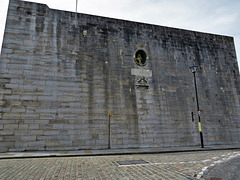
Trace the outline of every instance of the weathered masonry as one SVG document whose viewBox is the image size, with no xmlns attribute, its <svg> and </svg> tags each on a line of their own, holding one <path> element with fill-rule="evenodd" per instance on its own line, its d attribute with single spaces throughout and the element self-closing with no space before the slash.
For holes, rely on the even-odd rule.
<svg viewBox="0 0 240 180">
<path fill-rule="evenodd" d="M 196 74 L 197 87 L 201 112 L 202 131 L 205 145 L 226 144 L 240 144 L 240 80 L 233 38 L 224 36 L 197 32 L 109 18 L 50 9 L 46 5 L 15 0 L 10 1 L 0 61 L 0 152 L 32 150 L 66 150 L 120 148 L 138 148 L 200 145 L 198 119 L 194 86 L 193 75 L 188 67 L 196 64 L 199 68 Z"/>
</svg>

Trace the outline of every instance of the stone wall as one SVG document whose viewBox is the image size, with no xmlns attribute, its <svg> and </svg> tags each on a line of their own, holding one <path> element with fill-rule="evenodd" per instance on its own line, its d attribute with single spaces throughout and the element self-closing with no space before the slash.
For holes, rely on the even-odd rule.
<svg viewBox="0 0 240 180">
<path fill-rule="evenodd" d="M 225 36 L 203 33 L 147 24 L 50 9 L 46 5 L 14 0 L 10 1 L 1 55 L 0 69 L 0 152 L 11 151 L 38 150 L 66 150 L 89 149 L 124 148 L 166 147 L 173 146 L 191 146 L 200 144 L 197 111 L 193 77 L 189 67 L 194 64 L 199 66 L 196 76 L 201 114 L 202 128 L 205 145 L 224 144 L 235 144 L 240 142 L 240 81 L 233 38 Z M 137 50 L 144 51 L 146 64 L 137 64 L 136 55 Z M 194 123 L 190 112 L 194 112 Z"/>
</svg>

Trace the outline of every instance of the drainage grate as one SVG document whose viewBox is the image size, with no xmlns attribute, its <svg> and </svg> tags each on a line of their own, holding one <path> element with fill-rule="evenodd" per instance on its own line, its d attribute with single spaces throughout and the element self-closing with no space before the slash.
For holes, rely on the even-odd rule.
<svg viewBox="0 0 240 180">
<path fill-rule="evenodd" d="M 131 165 L 144 164 L 149 164 L 149 163 L 143 160 L 132 160 L 128 161 L 115 161 L 120 165 Z"/>
</svg>

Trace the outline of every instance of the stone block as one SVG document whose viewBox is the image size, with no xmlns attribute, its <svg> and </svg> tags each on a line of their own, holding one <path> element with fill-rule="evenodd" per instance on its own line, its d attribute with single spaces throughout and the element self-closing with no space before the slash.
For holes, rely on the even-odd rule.
<svg viewBox="0 0 240 180">
<path fill-rule="evenodd" d="M 59 135 L 59 131 L 55 130 L 46 130 L 48 131 L 44 131 L 43 134 L 46 135 Z"/>
<path fill-rule="evenodd" d="M 19 89 L 19 85 L 17 84 L 6 84 L 5 87 L 11 89 Z M 11 96 L 7 96 L 6 99 L 10 99 L 10 98 L 14 100 L 19 100 L 20 95 L 14 95 L 16 96 L 12 95 Z M 17 98 L 16 99 L 16 97 L 17 97 Z"/>
<path fill-rule="evenodd" d="M 24 148 L 28 146 L 28 142 L 16 141 L 15 143 L 15 147 L 18 149 L 23 149 L 20 151 L 24 151 L 26 149 Z"/>
<path fill-rule="evenodd" d="M 56 115 L 56 113 L 44 113 L 46 114 L 41 113 L 39 119 L 44 121 L 48 121 L 54 119 L 55 119 Z"/>
<path fill-rule="evenodd" d="M 5 147 L 1 147 L 1 142 L 0 145 L 0 152 L 8 152 L 9 148 Z"/>
<path fill-rule="evenodd" d="M 52 136 L 51 135 L 50 140 L 55 141 L 59 141 L 70 140 L 70 136 L 68 135 L 63 135 L 61 134 L 57 136 Z"/>
<path fill-rule="evenodd" d="M 21 115 L 20 113 L 15 113 L 5 112 L 7 113 L 3 113 L 3 119 L 20 119 Z M 6 110 L 7 110 L 7 109 L 6 108 Z"/>
<path fill-rule="evenodd" d="M 18 129 L 21 130 L 27 130 L 28 128 L 28 124 L 19 124 Z"/>
<path fill-rule="evenodd" d="M 70 135 L 80 135 L 81 132 L 78 130 L 68 130 L 68 134 Z M 74 137 L 75 137 L 76 136 L 74 136 Z"/>
<path fill-rule="evenodd" d="M 75 129 L 75 125 L 73 124 L 64 124 L 64 129 L 66 129 L 70 130 Z"/>
<path fill-rule="evenodd" d="M 14 142 L 2 142 L 1 140 L 0 145 L 0 149 L 2 149 L 2 150 L 6 148 L 9 149 L 10 147 L 14 147 Z"/>
<path fill-rule="evenodd" d="M 34 130 L 32 129 L 38 130 L 39 128 L 39 124 L 29 124 L 28 127 L 29 130 Z"/>
<path fill-rule="evenodd" d="M 35 123 L 38 124 L 49 124 L 49 120 L 35 120 Z"/>
<path fill-rule="evenodd" d="M 52 96 L 38 96 L 38 100 L 41 101 L 55 101 L 58 99 L 56 97 Z"/>
<path fill-rule="evenodd" d="M 53 129 L 63 129 L 64 125 L 65 124 L 53 124 Z"/>
<path fill-rule="evenodd" d="M 16 108 L 11 108 L 11 112 L 14 113 L 22 113 L 26 112 L 26 109 L 23 107 L 20 108 L 20 107 Z"/>
<path fill-rule="evenodd" d="M 26 100 L 24 101 L 28 100 L 31 101 L 29 100 L 33 101 L 36 101 L 38 97 L 36 96 L 38 95 L 21 95 L 20 98 L 20 100 Z"/>
<path fill-rule="evenodd" d="M 41 149 L 42 146 L 43 148 L 46 144 L 46 142 L 44 141 L 30 141 L 29 143 L 28 141 L 28 146 L 32 148 L 28 148 L 31 149 Z"/>
<path fill-rule="evenodd" d="M 14 135 L 20 136 L 23 135 L 28 135 L 31 133 L 27 130 L 15 130 L 14 133 Z"/>
<path fill-rule="evenodd" d="M 46 143 L 46 145 L 47 147 L 52 146 L 59 146 L 60 144 L 60 142 L 58 141 L 51 141 L 47 140 Z"/>
<path fill-rule="evenodd" d="M 14 141 L 12 142 L 19 141 L 22 139 L 18 136 L 10 135 L 12 136 L 4 136 L 4 140 L 5 142 L 9 142 Z"/>
<path fill-rule="evenodd" d="M 4 129 L 7 130 L 11 130 L 18 129 L 18 124 L 4 124 Z"/>
<path fill-rule="evenodd" d="M 8 89 L 0 89 L 0 94 L 12 94 L 12 90 Z"/>
<path fill-rule="evenodd" d="M 30 133 L 32 135 L 43 135 L 43 130 L 31 130 Z"/>
<path fill-rule="evenodd" d="M 39 119 L 39 114 L 35 112 L 36 113 L 27 113 L 21 114 L 21 118 L 25 119 L 26 120 L 30 119 L 29 120 Z M 40 122 L 35 122 L 38 123 Z"/>
<path fill-rule="evenodd" d="M 2 48 L 2 51 L 0 51 L 4 54 L 10 54 L 14 51 L 12 49 L 6 48 Z"/>
<path fill-rule="evenodd" d="M 72 142 L 72 146 L 78 146 L 79 147 L 84 146 L 85 148 L 85 144 L 86 145 L 84 140 L 73 140 Z"/>
<path fill-rule="evenodd" d="M 15 44 L 21 46 L 23 42 L 23 40 L 15 38 L 6 38 L 4 39 L 5 43 L 10 44 Z M 11 24 L 10 28 L 12 26 Z"/>
<path fill-rule="evenodd" d="M 11 106 L 21 106 L 22 102 L 21 104 L 21 101 L 11 101 Z"/>
<path fill-rule="evenodd" d="M 24 136 L 23 134 L 21 137 L 21 141 L 35 141 L 36 140 L 36 136 L 32 135 Z"/>
<path fill-rule="evenodd" d="M 68 140 L 69 141 L 59 141 L 60 145 L 67 146 L 72 146 L 72 141 Z"/>
<path fill-rule="evenodd" d="M 42 109 L 40 108 L 35 110 L 37 111 L 35 112 L 48 114 L 53 113 L 57 113 L 57 109 L 46 109 L 48 108 Z"/>
</svg>

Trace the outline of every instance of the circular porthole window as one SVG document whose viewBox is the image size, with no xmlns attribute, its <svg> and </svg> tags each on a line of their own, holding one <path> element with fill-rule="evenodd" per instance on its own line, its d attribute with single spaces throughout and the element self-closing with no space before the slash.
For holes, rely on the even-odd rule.
<svg viewBox="0 0 240 180">
<path fill-rule="evenodd" d="M 135 52 L 135 56 L 134 59 L 137 65 L 141 66 L 145 66 L 147 63 L 147 56 L 145 51 L 143 50 L 138 50 Z"/>
</svg>

